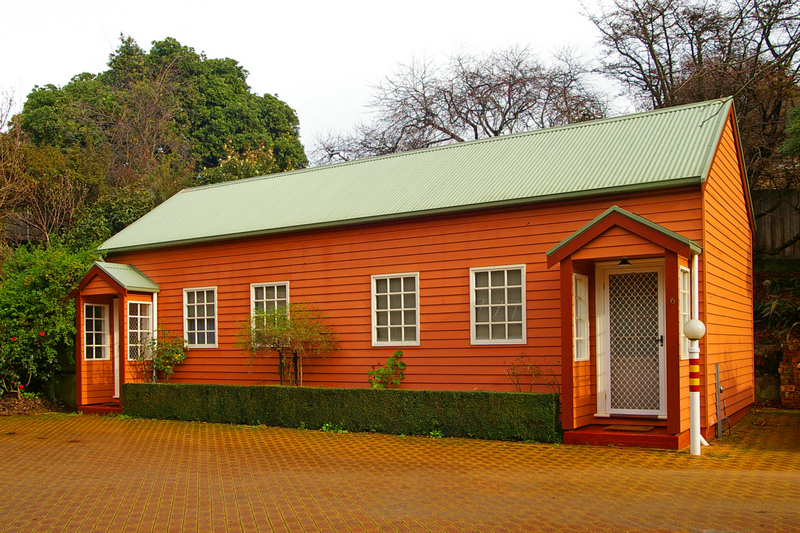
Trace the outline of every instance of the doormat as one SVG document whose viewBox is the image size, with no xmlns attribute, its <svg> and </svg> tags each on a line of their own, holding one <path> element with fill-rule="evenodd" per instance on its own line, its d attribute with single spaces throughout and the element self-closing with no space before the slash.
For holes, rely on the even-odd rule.
<svg viewBox="0 0 800 533">
<path fill-rule="evenodd" d="M 651 426 L 627 425 L 611 425 L 604 428 L 605 431 L 613 431 L 636 432 L 648 432 L 655 428 Z"/>
</svg>

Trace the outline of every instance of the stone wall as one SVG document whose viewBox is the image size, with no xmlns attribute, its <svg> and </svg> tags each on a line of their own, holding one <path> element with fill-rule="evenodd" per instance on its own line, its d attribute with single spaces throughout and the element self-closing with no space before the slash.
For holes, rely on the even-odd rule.
<svg viewBox="0 0 800 533">
<path fill-rule="evenodd" d="M 781 383 L 780 390 L 782 407 L 798 409 L 800 406 L 800 351 L 784 350 L 782 361 L 779 368 Z"/>
</svg>

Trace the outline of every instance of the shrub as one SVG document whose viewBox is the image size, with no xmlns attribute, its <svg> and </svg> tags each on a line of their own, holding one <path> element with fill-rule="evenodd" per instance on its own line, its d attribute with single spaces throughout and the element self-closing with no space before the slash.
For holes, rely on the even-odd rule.
<svg viewBox="0 0 800 533">
<path fill-rule="evenodd" d="M 311 387 L 249 386 L 198 384 L 159 384 L 127 383 L 122 386 L 121 397 L 124 414 L 137 417 L 186 420 L 238 424 L 266 425 L 290 428 L 320 429 L 335 420 L 339 429 L 358 432 L 374 432 L 403 435 L 434 435 L 501 440 L 556 442 L 560 440 L 559 403 L 557 394 L 506 393 L 482 391 L 449 391 L 382 389 L 354 389 Z"/>
<path fill-rule="evenodd" d="M 399 385 L 405 376 L 404 371 L 407 364 L 400 360 L 403 354 L 402 350 L 397 350 L 394 355 L 389 357 L 385 366 L 379 368 L 367 371 L 369 384 L 374 388 L 394 388 Z"/>
</svg>

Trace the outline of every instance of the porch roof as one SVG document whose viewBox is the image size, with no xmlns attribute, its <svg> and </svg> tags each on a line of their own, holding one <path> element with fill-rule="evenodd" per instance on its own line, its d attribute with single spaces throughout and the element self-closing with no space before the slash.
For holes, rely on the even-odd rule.
<svg viewBox="0 0 800 533">
<path fill-rule="evenodd" d="M 546 252 L 549 267 L 560 261 L 594 238 L 607 229 L 615 225 L 625 227 L 636 232 L 636 224 L 650 231 L 650 240 L 659 240 L 661 244 L 670 249 L 676 248 L 668 244 L 670 240 L 679 245 L 677 248 L 682 248 L 694 255 L 698 255 L 702 252 L 702 248 L 698 243 L 647 219 L 614 205 L 577 230 L 552 248 Z M 656 232 L 655 239 L 652 232 Z"/>
<path fill-rule="evenodd" d="M 93 268 L 96 267 L 106 274 L 127 291 L 152 293 L 156 293 L 160 292 L 160 287 L 142 272 L 132 265 L 98 261 L 93 264 Z"/>
</svg>

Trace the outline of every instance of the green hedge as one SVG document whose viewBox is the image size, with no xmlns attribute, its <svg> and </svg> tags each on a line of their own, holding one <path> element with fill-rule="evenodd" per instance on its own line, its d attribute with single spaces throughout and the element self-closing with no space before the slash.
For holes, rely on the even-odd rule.
<svg viewBox="0 0 800 533">
<path fill-rule="evenodd" d="M 197 384 L 165 384 L 127 383 L 122 385 L 121 400 L 124 414 L 135 417 L 185 420 L 237 424 L 263 424 L 277 427 L 320 429 L 325 423 L 339 425 L 349 431 L 393 434 L 426 435 L 435 430 L 448 437 L 465 437 L 496 440 L 520 440 L 557 443 L 561 438 L 558 394 L 501 393 L 497 392 L 329 388 L 313 387 L 249 386 Z"/>
</svg>

